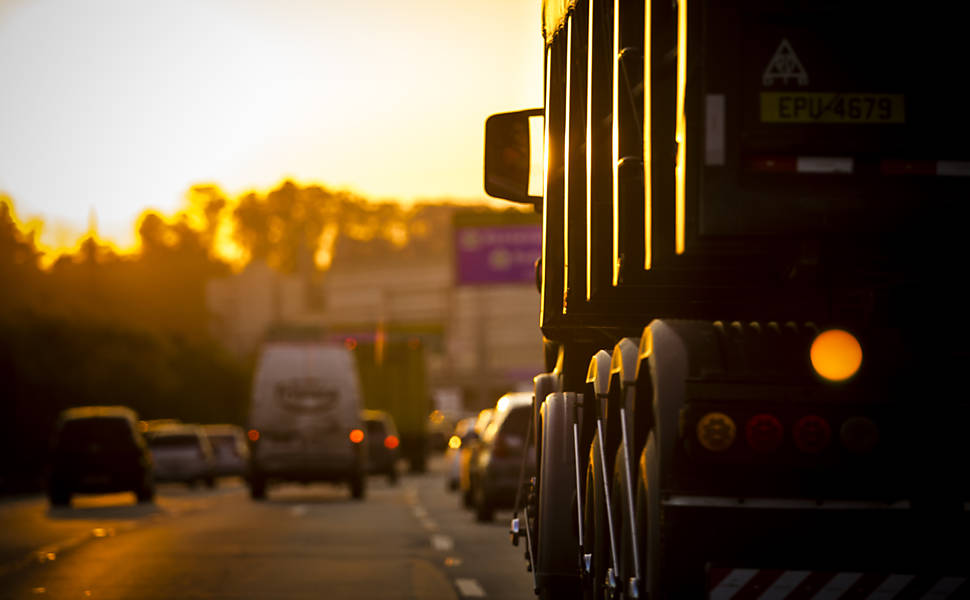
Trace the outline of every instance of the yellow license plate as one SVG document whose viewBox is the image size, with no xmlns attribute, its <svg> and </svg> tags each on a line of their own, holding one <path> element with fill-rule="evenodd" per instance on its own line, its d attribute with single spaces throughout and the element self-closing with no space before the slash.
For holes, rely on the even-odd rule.
<svg viewBox="0 0 970 600">
<path fill-rule="evenodd" d="M 767 123 L 831 123 L 854 124 L 889 124 L 905 122 L 904 98 L 903 94 L 832 93 L 787 92 L 762 92 L 760 97 L 761 105 L 761 121 Z"/>
</svg>

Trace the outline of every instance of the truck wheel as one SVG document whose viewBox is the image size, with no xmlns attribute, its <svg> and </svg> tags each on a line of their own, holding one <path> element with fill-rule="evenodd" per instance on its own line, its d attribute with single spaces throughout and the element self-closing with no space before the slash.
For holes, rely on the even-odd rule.
<svg viewBox="0 0 970 600">
<path fill-rule="evenodd" d="M 641 584 L 641 592 L 649 591 L 649 598 L 660 598 L 662 591 L 666 587 L 661 579 L 660 544 L 660 526 L 661 520 L 659 490 L 659 468 L 655 435 L 652 431 L 648 436 L 646 444 L 640 457 L 637 473 L 636 516 L 640 531 L 638 542 L 640 566 L 644 580 Z"/>
<path fill-rule="evenodd" d="M 72 495 L 70 491 L 64 487 L 59 485 L 52 485 L 48 493 L 50 504 L 55 507 L 66 507 L 70 505 L 71 495 Z"/>
<path fill-rule="evenodd" d="M 492 522 L 494 519 L 494 508 L 487 495 L 484 485 L 479 484 L 476 488 L 474 507 L 476 520 L 479 522 Z"/>
<path fill-rule="evenodd" d="M 575 398 L 572 394 L 554 393 L 546 398 L 540 410 L 542 421 L 541 427 L 542 447 L 539 469 L 541 485 L 539 485 L 536 572 L 541 598 L 561 600 L 578 599 L 582 597 L 578 552 L 579 548 L 577 514 L 575 501 L 577 496 L 572 434 L 572 420 Z"/>
<path fill-rule="evenodd" d="M 366 483 L 364 473 L 358 472 L 353 475 L 350 484 L 351 497 L 355 500 L 362 500 L 365 496 Z"/>
<path fill-rule="evenodd" d="M 136 498 L 138 503 L 149 503 L 154 500 L 155 492 L 154 486 L 150 483 L 144 483 L 142 486 L 135 490 Z"/>
<path fill-rule="evenodd" d="M 584 599 L 589 600 L 602 600 L 605 596 L 606 573 L 611 561 L 607 528 L 607 520 L 603 487 L 603 478 L 598 458 L 599 448 L 599 435 L 594 435 L 590 450 L 585 483 L 584 520 L 584 535 L 583 546 L 584 552 L 590 555 L 589 571 L 584 578 Z"/>
<path fill-rule="evenodd" d="M 260 476 L 252 476 L 249 481 L 250 495 L 253 500 L 262 500 L 266 498 L 266 481 L 264 477 Z"/>
</svg>

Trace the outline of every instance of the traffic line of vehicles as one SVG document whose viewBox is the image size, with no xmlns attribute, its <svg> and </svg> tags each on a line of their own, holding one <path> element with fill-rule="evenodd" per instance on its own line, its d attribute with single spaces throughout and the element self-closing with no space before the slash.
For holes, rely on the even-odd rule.
<svg viewBox="0 0 970 600">
<path fill-rule="evenodd" d="M 231 476 L 245 477 L 248 470 L 248 447 L 241 427 L 227 424 L 211 425 L 184 424 L 172 419 L 153 421 L 139 420 L 134 410 L 124 406 L 84 406 L 67 409 L 61 413 L 55 426 L 51 448 L 50 471 L 48 475 L 48 497 L 53 506 L 68 506 L 73 494 L 133 491 L 139 502 L 151 502 L 155 495 L 155 484 L 159 482 L 182 482 L 192 487 L 203 482 L 208 487 L 215 487 L 217 478 Z"/>
<path fill-rule="evenodd" d="M 48 491 L 49 499 L 56 506 L 69 505 L 72 494 L 133 491 L 141 503 L 154 499 L 156 483 L 174 482 L 214 488 L 219 477 L 241 477 L 247 482 L 253 500 L 265 499 L 268 485 L 286 481 L 309 482 L 319 481 L 348 484 L 354 499 L 364 498 L 368 474 L 383 474 L 392 486 L 399 480 L 401 440 L 394 420 L 387 411 L 363 409 L 355 360 L 350 350 L 341 344 L 273 343 L 263 349 L 254 379 L 248 430 L 233 424 L 192 424 L 173 419 L 140 420 L 131 408 L 123 406 L 80 406 L 63 411 L 54 429 Z"/>
<path fill-rule="evenodd" d="M 477 416 L 459 420 L 449 441 L 445 457 L 447 489 L 458 492 L 463 506 L 473 510 L 476 520 L 483 522 L 492 521 L 497 510 L 514 509 L 525 499 L 520 495 L 525 482 L 535 475 L 535 448 L 529 441 L 532 413 L 532 392 L 511 392 L 500 397 L 494 407 L 481 410 Z"/>
</svg>

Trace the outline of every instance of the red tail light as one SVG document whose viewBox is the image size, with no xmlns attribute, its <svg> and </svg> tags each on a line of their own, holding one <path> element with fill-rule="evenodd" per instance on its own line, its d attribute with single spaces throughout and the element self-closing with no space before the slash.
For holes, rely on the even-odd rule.
<svg viewBox="0 0 970 600">
<path fill-rule="evenodd" d="M 252 442 L 257 442 L 260 438 L 260 434 L 258 430 L 254 429 L 250 429 L 247 433 L 247 438 Z"/>
<path fill-rule="evenodd" d="M 816 415 L 809 415 L 803 417 L 797 421 L 793 428 L 792 433 L 793 441 L 797 448 L 802 451 L 808 453 L 819 453 L 827 447 L 831 441 L 832 435 L 832 429 L 828 422 L 823 418 Z"/>
<path fill-rule="evenodd" d="M 746 438 L 748 443 L 751 448 L 758 452 L 772 452 L 778 449 L 781 444 L 783 436 L 783 428 L 779 420 L 771 414 L 759 414 L 750 418 L 746 424 L 745 431 Z"/>
<path fill-rule="evenodd" d="M 391 435 L 386 437 L 384 441 L 384 446 L 389 449 L 396 449 L 399 445 L 399 439 L 395 436 Z"/>
<path fill-rule="evenodd" d="M 364 432 L 359 429 L 353 429 L 349 434 L 349 438 L 352 443 L 358 444 L 362 442 L 364 438 Z"/>
</svg>

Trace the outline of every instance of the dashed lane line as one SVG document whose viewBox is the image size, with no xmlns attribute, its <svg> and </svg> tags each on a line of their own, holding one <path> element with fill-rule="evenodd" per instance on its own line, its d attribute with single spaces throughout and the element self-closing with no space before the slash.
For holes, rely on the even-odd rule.
<svg viewBox="0 0 970 600">
<path fill-rule="evenodd" d="M 485 597 L 486 595 L 484 590 L 475 579 L 465 578 L 457 578 L 455 583 L 459 590 L 460 594 L 464 597 Z"/>
<path fill-rule="evenodd" d="M 431 545 L 435 550 L 444 552 L 451 551 L 454 547 L 454 543 L 451 537 L 441 534 L 435 534 L 431 536 Z"/>
</svg>

